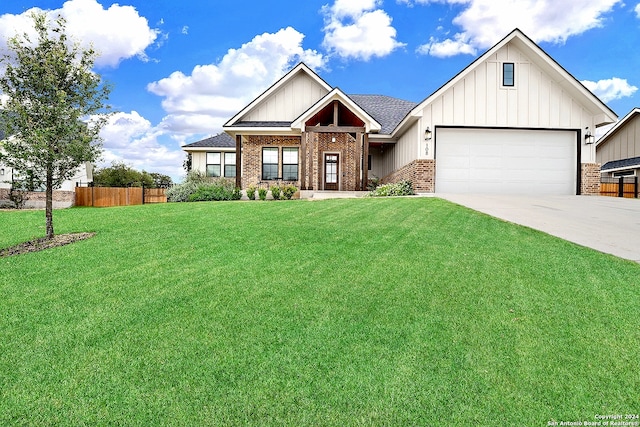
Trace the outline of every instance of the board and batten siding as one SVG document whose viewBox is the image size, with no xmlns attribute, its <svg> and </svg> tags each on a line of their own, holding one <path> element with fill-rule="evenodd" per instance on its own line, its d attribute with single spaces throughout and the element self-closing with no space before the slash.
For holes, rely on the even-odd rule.
<svg viewBox="0 0 640 427">
<path fill-rule="evenodd" d="M 634 117 L 618 129 L 614 134 L 609 137 L 605 143 L 597 148 L 596 162 L 604 164 L 610 161 L 620 160 L 637 157 L 640 157 L 640 114 L 636 114 Z"/>
<path fill-rule="evenodd" d="M 292 121 L 303 113 L 329 92 L 309 76 L 303 73 L 300 73 L 275 92 L 240 119 L 242 121 Z"/>
<path fill-rule="evenodd" d="M 192 152 L 191 155 L 191 159 L 192 163 L 191 166 L 192 170 L 197 171 L 199 171 L 203 173 L 206 173 L 206 152 Z"/>
<path fill-rule="evenodd" d="M 419 158 L 425 158 L 424 154 L 425 144 L 424 137 L 420 138 L 420 127 L 417 122 L 400 136 L 395 144 L 386 146 L 387 153 L 378 164 L 376 170 L 378 176 L 383 177 Z"/>
<path fill-rule="evenodd" d="M 421 131 L 417 133 L 418 138 L 413 143 L 420 145 L 420 138 L 427 126 L 433 130 L 438 125 L 519 128 L 562 129 L 583 129 L 588 126 L 593 130 L 593 115 L 570 95 L 563 87 L 566 81 L 559 81 L 545 72 L 539 65 L 529 59 L 513 43 L 508 43 L 494 54 L 475 66 L 462 78 L 426 105 L 422 111 L 422 116 L 419 122 Z M 515 63 L 515 85 L 511 87 L 502 86 L 502 65 L 505 61 Z M 582 150 L 582 162 L 592 162 L 596 159 L 594 150 Z M 419 154 L 424 158 L 433 158 L 434 149 L 432 139 L 427 155 Z"/>
</svg>

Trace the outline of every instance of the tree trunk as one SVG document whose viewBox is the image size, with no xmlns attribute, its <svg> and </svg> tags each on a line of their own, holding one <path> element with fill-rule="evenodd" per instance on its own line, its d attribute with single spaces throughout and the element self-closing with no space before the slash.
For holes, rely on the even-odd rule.
<svg viewBox="0 0 640 427">
<path fill-rule="evenodd" d="M 45 206 L 46 213 L 46 235 L 47 239 L 51 239 L 54 237 L 53 218 L 52 196 L 53 188 L 53 182 L 52 171 L 49 167 L 47 171 L 46 182 L 46 208 Z"/>
</svg>

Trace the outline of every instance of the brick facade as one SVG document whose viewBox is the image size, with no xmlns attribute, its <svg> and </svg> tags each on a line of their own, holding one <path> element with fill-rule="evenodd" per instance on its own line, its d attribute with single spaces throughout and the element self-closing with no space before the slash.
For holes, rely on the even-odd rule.
<svg viewBox="0 0 640 427">
<path fill-rule="evenodd" d="M 410 181 L 415 192 L 427 192 L 432 193 L 435 189 L 434 185 L 435 181 L 435 161 L 427 159 L 419 159 L 413 161 L 394 172 L 382 178 L 381 183 L 394 183 L 405 180 Z"/>
<path fill-rule="evenodd" d="M 581 183 L 580 194 L 587 195 L 599 195 L 600 191 L 600 186 L 601 178 L 600 167 L 601 165 L 597 163 L 582 163 L 581 166 Z"/>
<path fill-rule="evenodd" d="M 73 206 L 75 203 L 75 191 L 69 191 L 57 190 L 52 193 L 53 201 L 53 208 L 65 208 Z M 32 209 L 41 209 L 45 208 L 46 202 L 46 192 L 26 192 L 24 208 Z M 9 189 L 0 189 L 0 207 L 15 207 L 9 198 Z"/>
<path fill-rule="evenodd" d="M 342 132 L 309 132 L 302 135 L 305 139 L 305 149 L 303 153 L 302 137 L 296 136 L 267 136 L 249 135 L 243 143 L 242 160 L 242 189 L 246 189 L 250 185 L 266 188 L 273 184 L 292 184 L 302 189 L 302 175 L 306 177 L 304 185 L 305 189 L 323 190 L 324 184 L 324 153 L 338 154 L 339 158 L 338 171 L 339 191 L 346 191 L 360 190 L 361 163 L 362 149 L 357 142 L 352 133 Z M 299 147 L 299 180 L 294 182 L 288 181 L 262 181 L 262 151 L 263 147 L 275 147 L 279 148 L 278 176 L 282 176 L 282 147 Z"/>
<path fill-rule="evenodd" d="M 338 189 L 341 191 L 353 191 L 360 190 L 360 162 L 356 140 L 350 133 L 311 133 L 307 134 L 307 141 L 310 161 L 307 162 L 307 177 L 309 177 L 307 184 L 308 189 L 323 190 L 324 182 L 324 153 L 333 153 L 339 155 L 339 185 Z"/>
<path fill-rule="evenodd" d="M 298 136 L 259 136 L 247 136 L 248 141 L 243 143 L 242 160 L 243 171 L 242 180 L 242 189 L 246 189 L 250 185 L 261 186 L 265 188 L 271 185 L 272 181 L 262 181 L 262 147 L 279 147 L 279 163 L 278 176 L 282 176 L 282 147 L 296 147 L 300 148 L 302 139 Z M 275 183 L 292 184 L 300 188 L 300 181 L 291 182 L 273 181 Z M 300 149 L 299 154 L 299 163 L 301 160 L 302 153 Z M 299 166 L 299 177 L 302 172 Z"/>
</svg>

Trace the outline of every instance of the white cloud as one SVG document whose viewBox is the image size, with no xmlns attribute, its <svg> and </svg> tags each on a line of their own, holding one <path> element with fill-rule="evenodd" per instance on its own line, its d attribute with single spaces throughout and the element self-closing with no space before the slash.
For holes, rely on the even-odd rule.
<svg viewBox="0 0 640 427">
<path fill-rule="evenodd" d="M 429 43 L 418 47 L 417 52 L 421 54 L 426 54 L 437 57 L 447 57 L 459 54 L 467 54 L 474 55 L 477 53 L 477 49 L 473 45 L 469 43 L 465 34 L 455 34 L 454 40 L 448 39 L 440 42 L 433 38 L 431 38 Z"/>
<path fill-rule="evenodd" d="M 238 49 L 230 49 L 219 63 L 195 66 L 190 75 L 177 71 L 166 78 L 149 84 L 147 88 L 150 92 L 163 97 L 162 106 L 168 114 L 159 125 L 162 129 L 184 135 L 202 133 L 210 134 L 219 131 L 224 123 L 280 77 L 296 62 L 303 61 L 311 68 L 318 69 L 324 66 L 325 58 L 314 50 L 304 50 L 302 46 L 304 35 L 289 26 L 274 33 L 265 33 L 258 36 Z"/>
<path fill-rule="evenodd" d="M 335 53 L 341 57 L 358 59 L 367 61 L 372 57 L 383 57 L 388 55 L 396 49 L 406 45 L 396 40 L 396 29 L 391 25 L 392 19 L 387 13 L 377 7 L 381 4 L 381 0 L 336 0 L 333 6 L 326 5 L 322 9 L 325 16 L 325 21 L 323 46 L 330 52 Z"/>
<path fill-rule="evenodd" d="M 175 180 L 182 176 L 184 172 L 181 167 L 186 154 L 182 150 L 177 148 L 172 150 L 165 145 L 161 144 L 159 139 L 167 137 L 166 132 L 157 127 L 153 127 L 150 122 L 133 110 L 129 113 L 121 112 L 110 115 L 108 122 L 101 131 L 100 135 L 103 140 L 104 153 L 102 162 L 98 166 L 102 167 L 109 166 L 115 161 L 122 162 L 133 167 L 138 170 L 145 170 L 149 172 L 158 172 L 169 175 Z"/>
<path fill-rule="evenodd" d="M 462 53 L 474 54 L 476 50 L 490 47 L 515 28 L 519 28 L 536 42 L 563 43 L 570 37 L 600 26 L 604 17 L 620 0 L 522 0 L 503 2 L 492 0 L 440 0 L 436 1 L 422 0 L 398 0 L 409 5 L 417 4 L 440 3 L 461 5 L 465 8 L 451 22 L 463 30 L 452 37 L 441 40 L 434 38 L 427 44 L 419 48 L 419 52 L 439 56 L 450 56 Z"/>
<path fill-rule="evenodd" d="M 640 18 L 640 3 L 637 5 L 636 6 L 634 10 L 638 18 Z"/>
<path fill-rule="evenodd" d="M 60 9 L 46 11 L 51 20 L 60 15 L 67 20 L 67 32 L 85 47 L 93 46 L 99 55 L 96 61 L 96 66 L 117 66 L 122 60 L 137 56 L 143 60 L 147 59 L 145 51 L 157 38 L 159 31 L 150 28 L 146 19 L 140 16 L 134 7 L 115 4 L 106 9 L 95 0 L 67 0 Z M 7 14 L 0 16 L 0 52 L 5 50 L 7 40 L 17 34 L 27 33 L 34 36 L 33 23 L 30 16 L 31 12 L 41 12 L 39 8 L 33 8 L 19 15 Z"/>
<path fill-rule="evenodd" d="M 602 100 L 604 102 L 606 102 L 632 96 L 638 89 L 638 88 L 628 83 L 626 79 L 622 79 L 614 77 L 614 78 L 603 80 L 596 82 L 586 80 L 581 82 L 586 87 Z"/>
<path fill-rule="evenodd" d="M 184 25 L 181 31 L 181 33 L 184 35 L 188 35 L 189 30 L 189 26 Z"/>
</svg>

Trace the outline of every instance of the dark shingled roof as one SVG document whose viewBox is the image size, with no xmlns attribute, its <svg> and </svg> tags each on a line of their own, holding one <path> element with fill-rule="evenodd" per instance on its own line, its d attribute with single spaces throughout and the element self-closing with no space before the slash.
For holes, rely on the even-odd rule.
<svg viewBox="0 0 640 427">
<path fill-rule="evenodd" d="M 407 115 L 412 109 L 418 105 L 417 103 L 382 95 L 349 95 L 350 98 L 376 120 L 381 126 L 380 134 L 389 135 Z"/>
<path fill-rule="evenodd" d="M 417 103 L 381 95 L 348 95 L 351 99 L 377 121 L 381 126 L 380 134 L 389 135 L 417 104 Z M 235 147 L 235 142 L 233 138 L 226 133 L 223 133 L 186 145 L 182 148 L 197 147 Z M 280 127 L 287 128 L 291 126 L 291 122 L 279 121 L 243 121 L 235 123 L 232 127 Z"/>
<path fill-rule="evenodd" d="M 603 171 L 624 168 L 628 167 L 631 168 L 636 167 L 640 167 L 640 157 L 631 158 L 613 161 L 608 162 L 600 168 Z"/>
<path fill-rule="evenodd" d="M 229 135 L 225 133 L 220 133 L 220 134 L 192 143 L 184 145 L 183 148 L 194 147 L 235 147 L 235 142 L 233 138 Z"/>
</svg>

